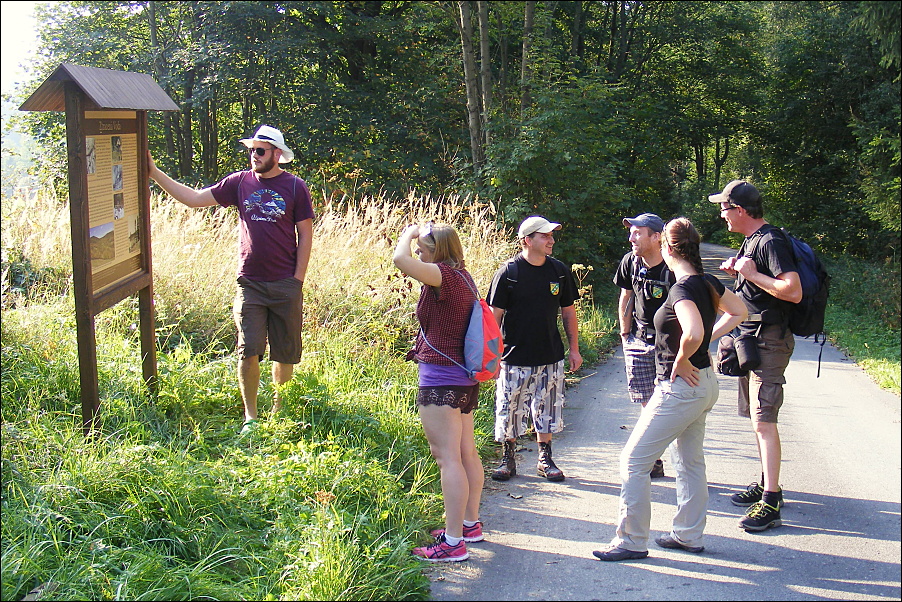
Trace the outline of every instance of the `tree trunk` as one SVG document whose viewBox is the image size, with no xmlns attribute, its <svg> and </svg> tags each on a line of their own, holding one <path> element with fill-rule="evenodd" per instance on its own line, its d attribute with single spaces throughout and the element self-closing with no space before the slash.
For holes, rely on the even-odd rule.
<svg viewBox="0 0 902 602">
<path fill-rule="evenodd" d="M 721 148 L 721 137 L 716 137 L 715 142 L 714 165 L 715 169 L 714 176 L 714 180 L 715 188 L 719 188 L 720 184 L 720 179 L 721 169 L 728 159 L 730 147 L 730 141 L 729 137 L 723 138 L 723 145 Z"/>
<path fill-rule="evenodd" d="M 216 180 L 220 174 L 218 172 L 218 121 L 217 102 L 218 90 L 213 92 L 213 98 L 202 102 L 198 115 L 198 129 L 201 147 L 201 181 L 208 182 Z"/>
<path fill-rule="evenodd" d="M 555 0 L 545 2 L 545 8 L 547 15 L 546 19 L 547 23 L 544 35 L 546 39 L 553 39 L 555 32 L 555 13 L 560 2 Z"/>
<path fill-rule="evenodd" d="M 627 50 L 627 1 L 622 1 L 619 8 L 620 12 L 620 20 L 618 42 L 618 58 L 616 63 L 615 76 L 615 81 L 620 81 L 625 70 Z"/>
<path fill-rule="evenodd" d="M 478 17 L 480 33 L 480 70 L 482 86 L 482 130 L 484 135 L 485 145 L 483 151 L 491 144 L 489 128 L 490 112 L 492 104 L 492 94 L 493 90 L 489 36 L 488 2 L 484 0 L 480 0 L 477 4 L 478 8 Z"/>
<path fill-rule="evenodd" d="M 192 99 L 195 71 L 191 68 L 185 73 L 185 82 L 183 88 L 183 96 L 186 100 L 180 113 L 180 118 L 177 122 L 176 141 L 176 151 L 178 162 L 178 176 L 182 178 L 192 173 L 193 153 L 192 134 L 193 106 Z"/>
<path fill-rule="evenodd" d="M 500 10 L 497 13 L 497 29 L 500 33 L 500 49 L 501 53 L 500 60 L 499 76 L 498 80 L 500 93 L 497 97 L 501 106 L 501 110 L 504 114 L 508 113 L 509 90 L 508 65 L 508 32 Z"/>
<path fill-rule="evenodd" d="M 696 176 L 698 181 L 705 181 L 707 172 L 706 165 L 705 145 L 700 143 L 693 143 L 693 147 L 695 158 Z"/>
<path fill-rule="evenodd" d="M 536 1 L 525 1 L 524 23 L 521 70 L 521 119 L 525 118 L 525 112 L 531 104 L 531 85 L 530 81 L 531 75 L 531 58 L 530 54 L 534 22 L 534 17 Z"/>
<path fill-rule="evenodd" d="M 157 82 L 163 83 L 165 92 L 171 96 L 171 90 L 166 80 L 167 74 L 163 57 L 163 51 L 159 44 L 156 5 L 155 0 L 148 2 L 148 21 L 150 37 L 150 44 L 154 53 L 153 62 L 153 73 Z M 173 134 L 174 130 L 173 124 L 174 116 L 172 112 L 168 111 L 163 113 L 164 133 L 164 137 L 166 153 L 171 157 L 175 154 L 175 147 Z"/>
<path fill-rule="evenodd" d="M 474 173 L 478 179 L 484 160 L 484 151 L 482 143 L 480 112 L 480 96 L 478 86 L 478 77 L 473 46 L 473 32 L 470 3 L 466 1 L 459 1 L 459 28 L 461 35 L 467 101 L 468 119 Z"/>
<path fill-rule="evenodd" d="M 576 58 L 581 58 L 582 54 L 582 38 L 581 34 L 583 15 L 583 5 L 582 1 L 576 1 L 574 4 L 574 16 L 571 31 L 571 45 L 570 56 Z"/>
</svg>

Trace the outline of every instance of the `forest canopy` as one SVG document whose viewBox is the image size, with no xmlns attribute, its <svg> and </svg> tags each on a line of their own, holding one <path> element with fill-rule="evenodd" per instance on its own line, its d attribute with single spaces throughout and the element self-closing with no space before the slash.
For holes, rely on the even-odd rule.
<svg viewBox="0 0 902 602">
<path fill-rule="evenodd" d="M 182 110 L 150 114 L 150 150 L 162 168 L 184 183 L 208 185 L 247 163 L 238 140 L 264 123 L 281 128 L 297 156 L 288 169 L 306 179 L 319 202 L 354 202 L 369 194 L 458 195 L 495 206 L 500 225 L 510 226 L 534 212 L 566 224 L 556 253 L 570 261 L 606 266 L 625 249 L 621 217 L 652 210 L 665 218 L 689 215 L 709 241 L 732 241 L 705 196 L 736 177 L 752 180 L 765 196 L 766 219 L 787 227 L 825 254 L 897 260 L 900 238 L 900 8 L 898 2 L 585 1 L 508 2 L 48 2 L 37 9 L 40 55 L 20 96 L 25 97 L 62 63 L 150 73 Z M 54 113 L 23 114 L 29 132 L 48 149 L 32 168 L 44 175 L 65 173 L 64 116 Z"/>
</svg>

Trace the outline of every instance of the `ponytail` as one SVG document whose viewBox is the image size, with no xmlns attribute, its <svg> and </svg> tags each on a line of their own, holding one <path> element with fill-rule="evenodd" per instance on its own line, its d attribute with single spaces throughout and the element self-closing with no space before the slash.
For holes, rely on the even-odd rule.
<svg viewBox="0 0 902 602">
<path fill-rule="evenodd" d="M 704 276 L 704 269 L 700 253 L 700 247 L 701 237 L 689 219 L 684 217 L 678 217 L 667 223 L 662 234 L 666 238 L 666 242 L 674 254 L 690 263 L 700 276 Z M 721 297 L 714 286 L 707 278 L 703 278 L 709 292 L 713 308 L 716 312 L 720 305 Z"/>
</svg>

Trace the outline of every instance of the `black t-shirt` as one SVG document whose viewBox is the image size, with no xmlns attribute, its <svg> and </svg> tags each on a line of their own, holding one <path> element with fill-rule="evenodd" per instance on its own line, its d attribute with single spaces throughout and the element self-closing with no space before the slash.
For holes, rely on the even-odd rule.
<svg viewBox="0 0 902 602">
<path fill-rule="evenodd" d="M 671 288 L 666 301 L 654 316 L 656 331 L 655 352 L 656 376 L 662 380 L 670 380 L 673 363 L 679 347 L 682 331 L 673 306 L 682 299 L 694 302 L 698 308 L 704 327 L 704 341 L 690 358 L 690 362 L 697 368 L 702 369 L 711 365 L 708 349 L 714 324 L 716 320 L 716 308 L 712 303 L 710 290 L 705 281 L 712 283 L 719 297 L 723 295 L 725 287 L 718 279 L 709 274 L 687 276 L 677 281 Z"/>
<path fill-rule="evenodd" d="M 751 258 L 755 263 L 759 272 L 773 278 L 782 273 L 798 271 L 789 241 L 778 228 L 770 224 L 765 224 L 758 230 L 745 239 L 737 255 Z M 758 314 L 769 309 L 777 309 L 784 312 L 785 304 L 753 283 L 738 275 L 735 290 L 745 303 L 750 314 Z"/>
<path fill-rule="evenodd" d="M 524 366 L 541 366 L 555 363 L 565 358 L 565 351 L 558 327 L 557 319 L 561 308 L 572 306 L 578 294 L 571 270 L 559 261 L 549 257 L 542 266 L 533 266 L 520 254 L 515 260 L 517 274 L 515 283 L 508 280 L 510 262 L 506 263 L 495 273 L 486 298 L 488 305 L 505 310 L 502 328 L 504 343 L 503 361 L 511 365 Z M 552 262 L 558 262 L 557 269 Z"/>
<path fill-rule="evenodd" d="M 616 285 L 623 289 L 632 290 L 634 294 L 633 318 L 630 328 L 631 334 L 637 334 L 637 323 L 645 328 L 647 333 L 653 337 L 655 328 L 653 322 L 654 316 L 658 309 L 664 304 L 670 287 L 676 280 L 664 261 L 655 266 L 646 268 L 642 260 L 629 251 L 621 260 L 613 280 Z"/>
</svg>

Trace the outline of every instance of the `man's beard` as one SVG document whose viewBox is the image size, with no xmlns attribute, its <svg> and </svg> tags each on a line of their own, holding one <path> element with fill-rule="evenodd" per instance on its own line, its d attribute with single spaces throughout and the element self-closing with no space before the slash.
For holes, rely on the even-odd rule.
<svg viewBox="0 0 902 602">
<path fill-rule="evenodd" d="M 253 170 L 257 173 L 266 173 L 274 168 L 276 162 L 275 157 L 271 155 L 270 158 L 260 163 L 253 167 Z"/>
</svg>

